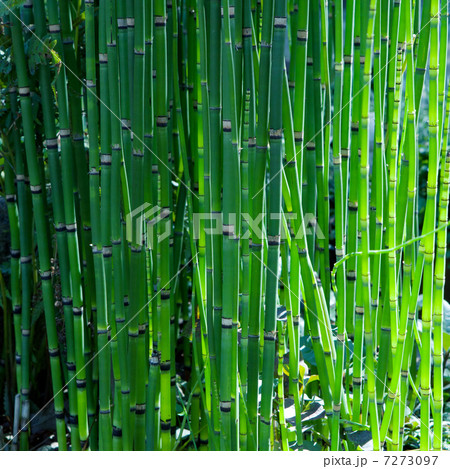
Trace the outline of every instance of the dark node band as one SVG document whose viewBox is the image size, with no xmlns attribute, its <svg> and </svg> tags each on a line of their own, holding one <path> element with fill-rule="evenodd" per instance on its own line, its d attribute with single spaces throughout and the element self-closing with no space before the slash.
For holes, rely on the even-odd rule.
<svg viewBox="0 0 450 469">
<path fill-rule="evenodd" d="M 160 368 L 161 372 L 165 372 L 170 371 L 171 365 L 170 359 L 160 364 Z"/>
<path fill-rule="evenodd" d="M 170 419 L 166 421 L 162 421 L 161 419 L 161 430 L 164 431 L 170 431 L 171 427 L 171 421 Z"/>
<path fill-rule="evenodd" d="M 86 380 L 84 379 L 77 379 L 76 381 L 76 385 L 78 389 L 81 389 L 86 388 Z"/>
</svg>

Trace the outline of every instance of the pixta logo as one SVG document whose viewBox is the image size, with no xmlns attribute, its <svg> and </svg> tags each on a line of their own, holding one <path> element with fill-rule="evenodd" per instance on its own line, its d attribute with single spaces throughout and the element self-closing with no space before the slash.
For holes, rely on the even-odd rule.
<svg viewBox="0 0 450 469">
<path fill-rule="evenodd" d="M 203 213 L 192 213 L 192 235 L 194 240 L 199 240 L 202 235 L 213 235 L 232 234 L 242 239 L 251 239 L 252 233 L 259 239 L 263 239 L 267 236 L 266 227 L 268 220 L 279 219 L 282 215 L 278 213 L 261 213 L 253 218 L 249 213 L 240 213 L 241 224 L 238 223 L 238 215 L 234 213 L 227 214 L 228 223 L 224 226 L 222 213 Z M 172 219 L 170 208 L 162 208 L 157 205 L 153 206 L 149 203 L 145 203 L 126 215 L 126 229 L 127 241 L 136 245 L 144 245 L 152 250 L 154 241 L 159 243 L 170 236 Z M 293 213 L 284 213 L 282 219 L 290 224 L 290 237 L 294 239 L 301 239 L 306 235 L 314 234 L 317 239 L 326 239 L 314 215 L 308 213 L 304 214 L 302 221 L 296 224 L 297 214 Z M 287 234 L 282 223 L 280 238 L 286 240 Z M 241 233 L 234 231 L 240 225 Z"/>
<path fill-rule="evenodd" d="M 157 205 L 152 206 L 150 203 L 144 203 L 129 213 L 126 217 L 126 237 L 128 242 L 137 245 L 143 245 L 152 250 L 155 240 L 158 244 L 170 236 L 171 228 L 171 212 L 169 208 L 162 208 Z"/>
</svg>

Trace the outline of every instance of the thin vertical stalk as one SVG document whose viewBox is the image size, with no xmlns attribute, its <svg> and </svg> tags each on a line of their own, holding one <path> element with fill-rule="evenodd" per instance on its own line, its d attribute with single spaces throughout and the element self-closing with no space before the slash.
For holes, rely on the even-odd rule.
<svg viewBox="0 0 450 469">
<path fill-rule="evenodd" d="M 12 30 L 13 49 L 18 80 L 18 87 L 25 142 L 25 151 L 30 180 L 30 185 L 39 253 L 39 267 L 43 294 L 47 336 L 55 406 L 55 413 L 61 421 L 63 417 L 64 407 L 63 396 L 61 392 L 62 386 L 62 379 L 57 332 L 56 328 L 54 304 L 48 236 L 48 227 L 44 209 L 44 204 L 42 188 L 43 183 L 40 173 L 34 136 L 34 125 L 32 112 L 29 82 L 20 21 L 16 13 L 11 12 L 10 19 Z M 22 381 L 21 385 L 22 405 L 22 416 L 24 413 L 24 407 L 29 406 L 29 376 L 27 376 L 27 367 L 22 364 Z M 28 323 L 22 316 L 22 359 L 27 352 L 31 325 L 31 316 Z M 57 426 L 57 435 L 59 444 L 62 449 L 66 449 L 66 440 L 64 419 Z M 27 426 L 29 422 L 23 422 Z M 28 446 L 27 440 L 24 446 Z"/>
</svg>

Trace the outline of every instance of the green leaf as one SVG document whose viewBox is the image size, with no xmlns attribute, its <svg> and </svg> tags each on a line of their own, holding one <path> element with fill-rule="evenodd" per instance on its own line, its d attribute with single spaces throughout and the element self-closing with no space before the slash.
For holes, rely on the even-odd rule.
<svg viewBox="0 0 450 469">
<path fill-rule="evenodd" d="M 31 37 L 28 44 L 28 63 L 31 75 L 34 75 L 36 71 L 37 66 L 43 64 L 48 63 L 48 57 L 50 56 L 54 64 L 59 64 L 61 61 L 58 55 L 54 50 L 57 42 L 48 35 L 41 39 L 34 36 Z"/>
<path fill-rule="evenodd" d="M 8 14 L 10 14 L 12 9 L 13 10 L 21 6 L 25 3 L 25 0 L 2 0 L 0 3 L 0 15 L 2 16 Z"/>
<path fill-rule="evenodd" d="M 356 431 L 349 434 L 348 433 L 348 438 L 351 442 L 360 447 L 364 450 L 373 450 L 373 444 L 371 431 L 367 431 L 366 430 L 362 431 Z"/>
<path fill-rule="evenodd" d="M 442 308 L 443 312 L 443 331 L 448 334 L 450 335 L 450 304 L 445 300 L 443 300 Z"/>
<path fill-rule="evenodd" d="M 318 402 L 311 402 L 307 410 L 302 413 L 302 423 L 321 419 L 325 417 L 326 413 L 324 407 Z"/>
<path fill-rule="evenodd" d="M 450 348 L 450 334 L 445 332 L 443 334 L 443 346 L 445 350 L 449 350 Z"/>
<path fill-rule="evenodd" d="M 300 340 L 300 351 L 301 355 L 304 360 L 308 365 L 315 366 L 317 365 L 312 345 L 312 341 L 308 335 L 306 339 L 303 335 Z"/>
<path fill-rule="evenodd" d="M 370 428 L 368 425 L 364 425 L 359 423 L 344 419 L 340 419 L 340 422 L 343 423 L 351 424 L 354 427 L 360 428 L 363 430 L 369 430 Z"/>
<path fill-rule="evenodd" d="M 32 309 L 31 322 L 33 326 L 37 321 L 44 313 L 44 306 L 43 301 L 38 301 L 34 306 L 33 311 Z"/>
<path fill-rule="evenodd" d="M 82 24 L 85 20 L 85 12 L 83 11 L 78 17 L 77 16 L 73 22 L 73 27 L 74 29 Z"/>
<path fill-rule="evenodd" d="M 304 441 L 303 444 L 303 449 L 307 451 L 322 451 L 322 447 L 316 442 L 308 441 Z"/>
</svg>

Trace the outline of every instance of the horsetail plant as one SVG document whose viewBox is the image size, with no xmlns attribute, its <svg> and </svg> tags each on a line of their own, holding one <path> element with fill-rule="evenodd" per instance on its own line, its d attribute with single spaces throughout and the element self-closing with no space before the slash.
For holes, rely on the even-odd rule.
<svg viewBox="0 0 450 469">
<path fill-rule="evenodd" d="M 16 433 L 5 442 L 26 451 L 35 444 L 31 410 L 50 396 L 36 382 L 34 360 L 40 327 L 44 327 L 49 361 L 39 366 L 51 377 L 57 448 L 76 450 L 303 450 L 329 441 L 331 451 L 362 449 L 361 437 L 369 435 L 374 450 L 445 449 L 448 324 L 445 292 L 449 188 L 448 4 L 443 0 L 312 1 L 308 0 L 160 0 L 0 1 L 1 179 L 10 228 L 10 270 L 6 273 L 7 303 L 2 305 L 5 343 L 8 400 L 18 393 L 21 419 Z"/>
</svg>

